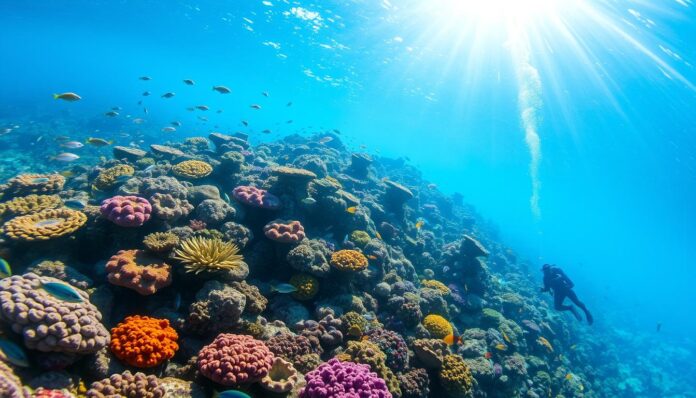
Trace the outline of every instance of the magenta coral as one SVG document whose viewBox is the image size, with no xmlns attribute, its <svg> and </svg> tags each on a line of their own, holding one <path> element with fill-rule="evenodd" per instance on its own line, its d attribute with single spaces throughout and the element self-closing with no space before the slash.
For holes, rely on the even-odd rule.
<svg viewBox="0 0 696 398">
<path fill-rule="evenodd" d="M 266 237 L 272 240 L 283 243 L 297 243 L 303 240 L 305 236 L 304 228 L 299 221 L 291 221 L 275 220 L 264 226 L 264 233 Z"/>
<path fill-rule="evenodd" d="M 216 337 L 214 341 L 201 349 L 198 355 L 198 367 L 201 374 L 219 384 L 227 386 L 258 382 L 267 375 L 273 363 L 274 355 L 263 342 L 247 335 L 221 334 Z"/>
<path fill-rule="evenodd" d="M 385 381 L 378 377 L 376 373 L 370 371 L 369 365 L 359 364 L 351 362 L 342 362 L 336 359 L 332 359 L 305 375 L 306 385 L 300 393 L 299 398 L 340 398 L 349 397 L 372 398 L 391 398 L 392 394 L 388 390 Z"/>
<path fill-rule="evenodd" d="M 135 196 L 114 196 L 103 201 L 100 208 L 101 214 L 106 218 L 116 224 L 123 227 L 137 227 L 142 225 L 151 218 L 152 206 L 147 199 Z"/>
<path fill-rule="evenodd" d="M 246 205 L 266 209 L 274 210 L 280 208 L 281 204 L 279 198 L 265 190 L 250 186 L 238 186 L 233 191 L 233 197 L 238 201 Z"/>
</svg>

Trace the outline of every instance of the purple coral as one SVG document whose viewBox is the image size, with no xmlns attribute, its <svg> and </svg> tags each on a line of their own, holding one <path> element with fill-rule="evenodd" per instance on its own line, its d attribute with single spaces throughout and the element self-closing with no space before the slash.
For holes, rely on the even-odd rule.
<svg viewBox="0 0 696 398">
<path fill-rule="evenodd" d="M 274 210 L 279 208 L 281 204 L 279 198 L 265 190 L 250 186 L 238 186 L 233 191 L 233 197 L 238 201 L 243 204 L 259 208 Z"/>
<path fill-rule="evenodd" d="M 103 201 L 100 208 L 101 214 L 106 218 L 116 224 L 123 227 L 137 227 L 142 225 L 151 218 L 152 206 L 147 199 L 135 196 L 114 196 Z"/>
<path fill-rule="evenodd" d="M 0 360 L 0 396 L 4 398 L 29 398 L 31 395 L 28 389 L 22 386 L 22 383 L 18 376 L 15 375 L 11 367 L 7 366 L 4 361 Z"/>
<path fill-rule="evenodd" d="M 25 347 L 45 352 L 55 352 L 85 354 L 97 352 L 109 343 L 109 333 L 101 323 L 101 314 L 95 306 L 88 301 L 89 297 L 83 290 L 72 287 L 84 300 L 77 302 L 72 302 L 61 300 L 51 295 L 41 288 L 42 283 L 53 282 L 63 283 L 56 278 L 42 277 L 32 273 L 28 273 L 0 280 L 0 319 L 10 325 L 13 331 L 23 336 Z"/>
<path fill-rule="evenodd" d="M 343 324 L 341 319 L 330 314 L 322 318 L 319 322 L 312 320 L 306 320 L 298 322 L 295 325 L 296 330 L 302 335 L 310 338 L 318 338 L 323 348 L 332 348 L 342 343 L 343 339 L 343 335 L 341 331 Z"/>
<path fill-rule="evenodd" d="M 300 393 L 299 398 L 391 398 L 392 394 L 388 390 L 385 381 L 375 373 L 370 371 L 369 365 L 359 364 L 351 362 L 341 362 L 336 359 L 332 359 L 305 375 L 306 385 Z"/>
<path fill-rule="evenodd" d="M 371 342 L 375 343 L 387 356 L 387 365 L 395 371 L 404 369 L 408 363 L 409 356 L 408 348 L 402 336 L 394 331 L 377 328 L 371 330 L 366 333 L 364 338 L 366 338 Z"/>
<path fill-rule="evenodd" d="M 130 371 L 126 371 L 121 374 L 116 374 L 112 375 L 108 378 L 92 383 L 89 390 L 86 393 L 86 397 L 91 398 L 123 397 L 146 398 L 160 398 L 165 396 L 165 389 L 161 386 L 157 377 L 153 375 L 148 375 L 138 372 L 133 375 Z"/>
</svg>

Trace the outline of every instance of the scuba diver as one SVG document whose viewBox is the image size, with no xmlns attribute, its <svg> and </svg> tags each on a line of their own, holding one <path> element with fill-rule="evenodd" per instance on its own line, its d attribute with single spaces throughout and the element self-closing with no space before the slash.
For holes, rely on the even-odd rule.
<svg viewBox="0 0 696 398">
<path fill-rule="evenodd" d="M 563 305 L 565 298 L 569 298 L 571 302 L 584 311 L 588 324 L 592 325 L 593 321 L 593 317 L 584 304 L 578 298 L 576 294 L 573 290 L 574 284 L 560 268 L 549 264 L 544 264 L 542 268 L 543 274 L 543 280 L 544 286 L 540 292 L 547 292 L 552 289 L 554 300 L 554 306 L 557 311 L 570 311 L 580 322 L 582 319 L 576 308 L 571 305 Z"/>
</svg>

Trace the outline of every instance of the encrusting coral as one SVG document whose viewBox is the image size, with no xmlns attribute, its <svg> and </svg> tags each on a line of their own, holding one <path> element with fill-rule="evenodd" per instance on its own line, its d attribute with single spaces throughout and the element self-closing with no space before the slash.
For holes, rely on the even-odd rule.
<svg viewBox="0 0 696 398">
<path fill-rule="evenodd" d="M 128 317 L 111 330 L 110 350 L 117 358 L 131 366 L 142 368 L 154 367 L 173 357 L 178 348 L 177 340 L 178 336 L 176 332 L 169 324 L 168 320 L 135 315 Z"/>
<path fill-rule="evenodd" d="M 16 217 L 7 222 L 2 226 L 5 234 L 14 240 L 23 241 L 39 241 L 52 239 L 73 233 L 85 224 L 87 220 L 87 216 L 82 212 L 65 208 L 44 210 L 37 213 Z"/>
</svg>

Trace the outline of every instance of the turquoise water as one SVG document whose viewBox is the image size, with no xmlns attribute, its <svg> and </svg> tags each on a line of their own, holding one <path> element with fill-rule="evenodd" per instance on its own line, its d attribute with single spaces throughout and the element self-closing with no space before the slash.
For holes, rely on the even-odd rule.
<svg viewBox="0 0 696 398">
<path fill-rule="evenodd" d="M 169 1 L 1 2 L 0 7 L 0 127 L 13 130 L 0 137 L 3 180 L 15 175 L 11 166 L 32 160 L 41 165 L 47 157 L 63 151 L 51 138 L 58 135 L 112 139 L 120 145 L 153 143 L 216 132 L 248 131 L 255 143 L 294 134 L 336 129 L 353 149 L 406 160 L 447 194 L 460 193 L 496 230 L 499 238 L 528 261 L 534 273 L 544 261 L 561 265 L 576 283 L 578 293 L 595 314 L 594 336 L 644 346 L 683 349 L 687 352 L 655 354 L 662 361 L 679 360 L 670 371 L 694 375 L 695 290 L 696 230 L 696 74 L 692 64 L 696 58 L 696 12 L 690 0 L 652 2 L 644 1 L 489 2 L 445 0 L 427 1 Z M 75 104 L 53 100 L 52 93 L 77 92 L 84 98 Z M 175 119 L 183 124 L 175 133 L 160 131 Z M 233 91 L 223 97 L 210 89 L 223 84 Z M 122 107 L 117 118 L 103 116 L 113 107 Z M 198 104 L 211 107 L 208 112 L 185 110 Z M 84 147 L 96 156 L 110 151 Z M 176 92 L 174 99 L 159 98 L 165 92 Z M 195 79 L 193 87 L 182 84 L 182 79 Z M 131 123 L 134 118 L 145 118 L 144 124 Z"/>
</svg>

